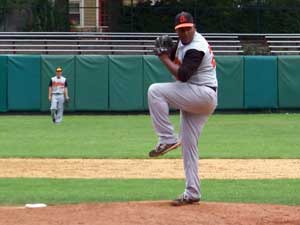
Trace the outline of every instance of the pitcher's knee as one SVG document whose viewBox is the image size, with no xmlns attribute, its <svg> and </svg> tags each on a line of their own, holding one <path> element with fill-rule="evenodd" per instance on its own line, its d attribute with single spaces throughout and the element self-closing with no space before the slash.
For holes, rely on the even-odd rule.
<svg viewBox="0 0 300 225">
<path fill-rule="evenodd" d="M 160 86 L 162 86 L 158 83 L 157 83 L 150 85 L 148 89 L 148 99 L 151 97 L 157 96 L 159 94 Z"/>
</svg>

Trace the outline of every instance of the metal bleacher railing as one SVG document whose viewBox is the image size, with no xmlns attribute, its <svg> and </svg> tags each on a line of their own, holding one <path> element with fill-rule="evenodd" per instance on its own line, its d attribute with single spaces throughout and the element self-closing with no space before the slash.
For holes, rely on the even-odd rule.
<svg viewBox="0 0 300 225">
<path fill-rule="evenodd" d="M 299 55 L 300 53 L 300 34 L 269 34 L 265 36 L 265 37 L 267 41 L 270 51 L 271 54 L 282 55 L 282 54 L 289 55 Z"/>
<path fill-rule="evenodd" d="M 175 43 L 176 37 L 176 33 L 127 33 L 91 32 L 10 32 L 0 32 L 0 54 L 124 54 L 140 54 L 149 55 L 153 54 L 153 48 L 156 37 L 163 34 L 167 34 L 172 37 Z M 208 41 L 216 55 L 236 55 L 243 54 L 243 50 L 238 35 L 228 34 L 209 33 L 203 34 Z"/>
</svg>

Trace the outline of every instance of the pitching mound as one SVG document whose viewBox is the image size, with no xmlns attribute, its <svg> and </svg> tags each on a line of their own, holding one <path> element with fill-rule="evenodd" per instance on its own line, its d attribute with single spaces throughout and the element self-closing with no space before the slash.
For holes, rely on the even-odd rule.
<svg viewBox="0 0 300 225">
<path fill-rule="evenodd" d="M 0 220 L 2 225 L 31 225 L 35 224 L 44 225 L 117 225 L 151 225 L 181 225 L 185 224 L 194 225 L 289 225 L 300 225 L 300 207 L 259 204 L 242 204 L 220 203 L 211 203 L 201 202 L 200 204 L 177 207 L 170 206 L 170 202 L 130 202 L 128 203 L 113 203 L 91 204 L 49 206 L 45 208 L 32 209 L 21 207 L 0 207 Z"/>
</svg>

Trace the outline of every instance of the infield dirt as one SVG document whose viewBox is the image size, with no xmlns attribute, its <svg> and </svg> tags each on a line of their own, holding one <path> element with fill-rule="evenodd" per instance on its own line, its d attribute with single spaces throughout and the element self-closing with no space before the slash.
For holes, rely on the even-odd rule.
<svg viewBox="0 0 300 225">
<path fill-rule="evenodd" d="M 145 179 L 147 178 L 172 179 L 184 179 L 184 173 L 182 159 L 146 159 L 142 160 L 138 159 L 51 159 L 25 159 L 13 158 L 11 159 L 0 159 L 0 177 L 9 177 L 64 178 L 135 178 Z M 295 159 L 209 159 L 199 160 L 199 174 L 202 179 L 267 179 L 290 178 L 300 178 L 300 160 Z"/>
</svg>

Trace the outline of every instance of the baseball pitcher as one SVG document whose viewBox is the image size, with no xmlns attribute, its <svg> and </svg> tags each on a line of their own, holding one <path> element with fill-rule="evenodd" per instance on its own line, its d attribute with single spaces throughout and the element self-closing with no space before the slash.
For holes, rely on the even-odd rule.
<svg viewBox="0 0 300 225">
<path fill-rule="evenodd" d="M 200 187 L 200 181 L 198 175 L 198 162 L 199 158 L 198 145 L 198 140 L 201 135 L 202 130 L 208 118 L 214 111 L 217 105 L 217 91 L 216 64 L 212 50 L 204 37 L 196 31 L 193 19 L 190 13 L 182 12 L 175 17 L 175 29 L 178 35 L 178 42 L 174 48 L 171 38 L 166 35 L 157 38 L 155 45 L 154 51 L 176 79 L 177 82 L 152 84 L 148 90 L 148 96 L 149 108 L 154 128 L 159 138 L 158 142 L 155 148 L 149 152 L 149 157 L 158 157 L 176 148 L 181 145 L 185 171 L 186 185 L 184 192 L 171 203 L 176 206 L 196 203 L 200 201 L 201 196 Z M 169 106 L 175 108 L 180 109 L 180 132 L 179 139 L 175 136 L 173 127 L 169 119 Z"/>
<path fill-rule="evenodd" d="M 49 83 L 48 92 L 48 98 L 51 103 L 50 109 L 51 113 L 52 120 L 54 124 L 59 124 L 62 122 L 63 116 L 64 106 L 64 102 L 68 102 L 70 99 L 68 95 L 68 86 L 66 78 L 62 76 L 62 68 L 57 66 L 56 71 L 56 76 L 52 77 Z"/>
</svg>

